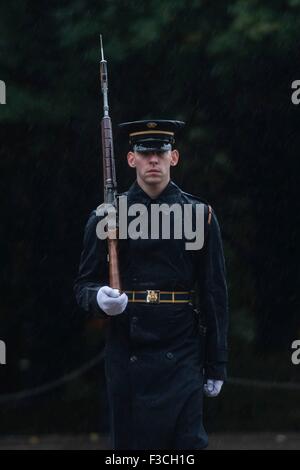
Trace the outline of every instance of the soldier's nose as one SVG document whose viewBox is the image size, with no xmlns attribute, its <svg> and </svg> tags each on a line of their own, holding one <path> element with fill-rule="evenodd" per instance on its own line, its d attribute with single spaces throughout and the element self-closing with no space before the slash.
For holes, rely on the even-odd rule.
<svg viewBox="0 0 300 470">
<path fill-rule="evenodd" d="M 152 161 L 157 161 L 158 159 L 158 154 L 156 152 L 152 152 L 149 156 L 149 160 Z"/>
</svg>

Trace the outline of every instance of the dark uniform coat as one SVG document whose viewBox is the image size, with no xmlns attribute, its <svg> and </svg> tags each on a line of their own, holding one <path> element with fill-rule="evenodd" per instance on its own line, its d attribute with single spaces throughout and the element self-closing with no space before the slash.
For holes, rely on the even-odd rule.
<svg viewBox="0 0 300 470">
<path fill-rule="evenodd" d="M 225 380 L 226 376 L 227 346 L 227 293 L 223 252 L 219 226 L 214 211 L 210 217 L 207 203 L 205 206 L 205 243 L 200 251 L 185 250 L 185 240 L 128 239 L 119 241 L 119 252 L 122 290 L 137 290 L 190 291 L 196 287 L 198 295 L 198 310 L 191 304 L 152 304 L 130 303 L 122 314 L 109 318 L 105 363 L 108 392 L 110 402 L 113 448 L 119 449 L 199 449 L 207 446 L 207 436 L 202 423 L 203 382 L 205 378 Z M 100 285 L 108 285 L 107 249 L 106 242 L 97 238 L 96 229 L 99 218 L 94 210 L 87 221 L 78 276 L 75 283 L 75 293 L 79 305 L 92 314 L 109 317 L 98 307 L 96 296 Z M 152 204 L 194 204 L 202 204 L 199 199 L 182 191 L 171 180 L 164 191 L 154 201 L 135 182 L 127 193 L 128 204 L 141 203 L 148 207 Z M 206 338 L 203 334 L 205 321 Z"/>
</svg>

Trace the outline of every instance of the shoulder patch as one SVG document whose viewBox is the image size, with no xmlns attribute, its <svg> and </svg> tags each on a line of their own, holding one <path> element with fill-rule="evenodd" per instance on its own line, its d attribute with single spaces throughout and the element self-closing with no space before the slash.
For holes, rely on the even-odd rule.
<svg viewBox="0 0 300 470">
<path fill-rule="evenodd" d="M 182 194 L 187 197 L 190 198 L 191 198 L 204 204 L 205 204 L 205 213 L 207 216 L 207 224 L 209 225 L 211 224 L 212 214 L 212 208 L 208 201 L 201 197 L 182 191 Z"/>
<path fill-rule="evenodd" d="M 211 222 L 212 212 L 212 208 L 208 203 L 208 218 L 207 222 L 209 226 Z"/>
</svg>

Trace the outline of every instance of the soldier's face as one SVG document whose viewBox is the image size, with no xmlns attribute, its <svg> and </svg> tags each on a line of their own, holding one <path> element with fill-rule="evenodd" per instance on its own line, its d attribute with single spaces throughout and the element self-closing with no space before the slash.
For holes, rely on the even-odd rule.
<svg viewBox="0 0 300 470">
<path fill-rule="evenodd" d="M 169 181 L 170 177 L 170 167 L 177 165 L 179 158 L 179 152 L 175 149 L 163 152 L 157 151 L 141 152 L 128 152 L 127 158 L 129 166 L 136 169 L 137 175 L 137 180 L 151 185 L 158 184 Z"/>
</svg>

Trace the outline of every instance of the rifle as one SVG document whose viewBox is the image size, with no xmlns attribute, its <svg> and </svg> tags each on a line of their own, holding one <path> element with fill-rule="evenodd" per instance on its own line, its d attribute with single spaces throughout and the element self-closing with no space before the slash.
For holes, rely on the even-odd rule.
<svg viewBox="0 0 300 470">
<path fill-rule="evenodd" d="M 101 123 L 102 145 L 103 167 L 104 191 L 104 203 L 112 205 L 116 208 L 117 187 L 114 152 L 113 145 L 112 124 L 109 116 L 108 95 L 108 85 L 107 62 L 104 58 L 102 39 L 102 35 L 100 35 L 101 58 L 100 65 L 100 72 L 101 86 L 103 97 L 103 104 L 104 114 Z M 121 292 L 121 287 L 118 257 L 118 242 L 117 237 L 118 231 L 117 224 L 113 227 L 110 223 L 108 226 L 108 251 L 109 273 L 109 283 L 110 287 L 117 289 Z"/>
</svg>

